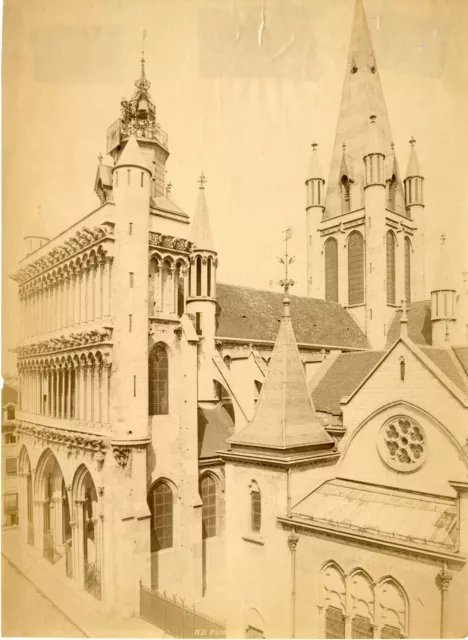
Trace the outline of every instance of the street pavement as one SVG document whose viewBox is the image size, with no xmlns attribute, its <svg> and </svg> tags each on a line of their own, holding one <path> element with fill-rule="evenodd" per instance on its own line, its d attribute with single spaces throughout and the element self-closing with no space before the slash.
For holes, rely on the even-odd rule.
<svg viewBox="0 0 468 640">
<path fill-rule="evenodd" d="M 2 555 L 2 636 L 13 637 L 67 637 L 72 638 L 85 637 L 83 633 L 70 621 L 20 573 Z"/>
</svg>

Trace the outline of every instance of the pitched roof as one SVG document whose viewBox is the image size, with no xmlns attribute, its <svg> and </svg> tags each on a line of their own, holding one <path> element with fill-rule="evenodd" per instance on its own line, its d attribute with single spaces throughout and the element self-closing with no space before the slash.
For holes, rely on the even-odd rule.
<svg viewBox="0 0 468 640">
<path fill-rule="evenodd" d="M 453 526 L 457 518 L 455 499 L 346 480 L 337 478 L 326 482 L 298 503 L 293 509 L 292 516 L 340 530 L 359 531 L 365 530 L 366 535 L 395 542 L 407 543 L 436 548 L 453 548 L 455 543 Z"/>
<path fill-rule="evenodd" d="M 452 348 L 461 365 L 468 376 L 468 346 L 462 346 L 454 347 L 456 346 L 452 347 Z"/>
<path fill-rule="evenodd" d="M 99 181 L 101 181 L 102 185 L 108 187 L 112 187 L 113 183 L 112 174 L 112 167 L 108 166 L 109 165 L 99 164 L 97 171 L 95 185 L 95 189 L 97 186 Z"/>
<path fill-rule="evenodd" d="M 197 204 L 191 230 L 191 239 L 194 243 L 196 249 L 215 252 L 206 200 L 205 193 L 205 189 L 202 182 L 199 189 Z"/>
<path fill-rule="evenodd" d="M 410 309 L 407 314 L 408 318 L 408 322 L 407 326 L 408 332 L 408 336 L 415 344 L 424 345 L 432 345 L 431 310 L 431 300 L 425 300 L 423 301 L 410 302 Z M 390 348 L 400 336 L 400 323 L 401 311 L 397 311 L 394 316 L 387 333 L 387 338 L 386 347 Z"/>
<path fill-rule="evenodd" d="M 198 452 L 199 458 L 204 459 L 216 456 L 219 450 L 225 448 L 227 439 L 234 433 L 234 421 L 226 409 L 220 405 L 211 409 L 203 408 L 198 408 Z"/>
<path fill-rule="evenodd" d="M 340 398 L 347 396 L 363 381 L 384 354 L 384 351 L 369 351 L 367 352 L 359 352 L 340 354 L 328 371 L 312 392 L 312 398 L 317 411 L 340 415 L 342 411 L 340 404 Z"/>
<path fill-rule="evenodd" d="M 217 320 L 217 336 L 241 339 L 247 342 L 258 340 L 275 342 L 281 317 L 282 297 L 281 293 L 227 284 L 217 284 L 218 315 Z M 291 296 L 291 315 L 298 344 L 324 345 L 348 348 L 371 349 L 368 340 L 351 316 L 340 304 L 312 298 L 296 296 Z"/>
<path fill-rule="evenodd" d="M 131 135 L 128 140 L 114 168 L 122 166 L 135 166 L 147 169 L 147 165 L 136 138 L 135 135 Z"/>
<path fill-rule="evenodd" d="M 161 211 L 166 212 L 180 216 L 188 219 L 190 217 L 182 210 L 170 199 L 166 196 L 161 195 L 159 196 L 151 197 L 150 202 L 150 206 Z"/>
<path fill-rule="evenodd" d="M 315 445 L 333 445 L 333 440 L 321 425 L 318 419 L 308 390 L 303 366 L 296 343 L 289 310 L 289 298 L 285 297 L 283 303 L 283 311 L 278 336 L 253 419 L 246 427 L 229 439 L 230 444 L 250 445 L 285 450 L 293 448 Z"/>
<path fill-rule="evenodd" d="M 1 396 L 2 406 L 10 403 L 17 404 L 18 398 L 18 391 L 9 385 L 5 384 L 2 390 L 2 398 Z"/>
<path fill-rule="evenodd" d="M 451 349 L 432 347 L 420 347 L 422 352 L 464 393 L 468 396 L 468 380 L 464 379 L 463 373 L 458 368 L 458 362 L 456 361 Z"/>
<path fill-rule="evenodd" d="M 362 0 L 356 0 L 356 4 L 341 103 L 327 189 L 324 217 L 325 219 L 341 213 L 341 196 L 339 184 L 343 153 L 342 144 L 346 142 L 346 166 L 350 166 L 349 157 L 353 168 L 353 179 L 358 187 L 364 182 L 364 169 L 363 158 L 366 154 L 368 139 L 369 115 L 374 114 L 378 117 L 375 125 L 379 133 L 383 152 L 387 155 L 391 151 L 392 135 L 378 68 L 376 64 L 372 43 Z M 354 189 L 353 210 L 363 206 L 361 189 Z M 404 207 L 401 212 L 405 214 Z"/>
</svg>

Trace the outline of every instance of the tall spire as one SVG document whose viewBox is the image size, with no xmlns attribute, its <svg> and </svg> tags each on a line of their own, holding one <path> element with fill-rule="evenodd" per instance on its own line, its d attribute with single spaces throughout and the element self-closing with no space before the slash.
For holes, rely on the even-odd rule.
<svg viewBox="0 0 468 640">
<path fill-rule="evenodd" d="M 411 147 L 406 176 L 407 178 L 414 177 L 422 177 L 421 169 L 419 163 L 417 156 L 415 147 L 416 141 L 413 136 L 409 141 Z"/>
<path fill-rule="evenodd" d="M 348 165 L 352 164 L 353 178 L 355 185 L 361 185 L 364 180 L 364 168 L 362 159 L 365 155 L 368 136 L 369 115 L 373 114 L 377 115 L 376 125 L 385 155 L 390 154 L 393 139 L 378 69 L 373 49 L 370 33 L 362 0 L 356 0 L 354 17 L 345 78 L 329 177 L 324 216 L 328 218 L 341 213 L 340 171 L 343 155 L 342 143 L 346 142 L 346 156 Z M 363 206 L 360 189 L 356 189 L 353 209 Z"/>
<path fill-rule="evenodd" d="M 266 377 L 253 419 L 245 428 L 227 440 L 232 445 L 268 448 L 285 452 L 292 449 L 317 447 L 321 449 L 333 447 L 334 441 L 321 425 L 316 414 L 307 385 L 303 366 L 295 338 L 290 315 L 290 307 L 289 288 L 295 283 L 289 279 L 288 267 L 295 260 L 288 255 L 287 241 L 291 236 L 291 229 L 285 231 L 285 256 L 279 260 L 285 266 L 285 277 L 280 283 L 284 291 L 282 318 L 278 335 Z"/>
<path fill-rule="evenodd" d="M 195 243 L 195 249 L 215 252 L 206 200 L 205 193 L 205 185 L 207 181 L 202 171 L 199 180 L 199 191 L 197 205 L 191 231 L 191 240 Z"/>
</svg>

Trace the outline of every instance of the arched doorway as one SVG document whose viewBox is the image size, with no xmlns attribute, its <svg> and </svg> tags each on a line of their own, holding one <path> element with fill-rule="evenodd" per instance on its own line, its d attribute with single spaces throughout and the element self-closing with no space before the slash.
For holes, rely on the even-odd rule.
<svg viewBox="0 0 468 640">
<path fill-rule="evenodd" d="M 78 470 L 75 477 L 73 493 L 76 507 L 76 544 L 79 551 L 75 557 L 78 567 L 77 578 L 86 591 L 98 599 L 102 598 L 101 551 L 101 539 L 100 522 L 98 516 L 98 497 L 94 482 L 88 469 L 83 464 Z"/>
<path fill-rule="evenodd" d="M 39 501 L 38 512 L 38 526 L 37 531 L 41 539 L 41 547 L 45 558 L 52 564 L 63 567 L 63 572 L 71 578 L 72 574 L 70 561 L 71 555 L 71 532 L 69 500 L 62 472 L 55 456 L 49 449 L 43 453 L 38 463 L 35 494 Z"/>
</svg>

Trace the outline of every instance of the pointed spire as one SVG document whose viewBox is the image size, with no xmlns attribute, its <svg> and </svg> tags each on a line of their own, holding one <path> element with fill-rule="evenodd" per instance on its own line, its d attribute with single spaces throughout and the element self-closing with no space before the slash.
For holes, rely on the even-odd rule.
<svg viewBox="0 0 468 640">
<path fill-rule="evenodd" d="M 411 147 L 406 176 L 407 178 L 412 177 L 422 177 L 420 166 L 418 161 L 415 147 L 416 141 L 413 136 L 409 141 Z"/>
<path fill-rule="evenodd" d="M 441 234 L 441 244 L 439 258 L 435 274 L 433 286 L 431 291 L 455 291 L 454 281 L 451 270 L 449 252 L 445 234 Z"/>
<path fill-rule="evenodd" d="M 317 143 L 312 143 L 312 152 L 311 159 L 309 165 L 308 174 L 307 179 L 321 179 L 323 182 L 323 173 L 320 164 L 319 160 L 318 145 Z"/>
<path fill-rule="evenodd" d="M 195 243 L 195 249 L 215 252 L 206 200 L 205 193 L 205 184 L 207 180 L 202 172 L 198 180 L 199 184 L 199 191 L 197 205 L 191 231 L 191 240 Z"/>
<path fill-rule="evenodd" d="M 346 140 L 346 165 L 352 166 L 354 170 L 353 180 L 358 185 L 364 185 L 364 164 L 362 160 L 366 153 L 368 141 L 368 115 L 373 112 L 377 117 L 376 125 L 381 141 L 382 152 L 387 156 L 390 152 L 390 146 L 393 139 L 378 69 L 375 59 L 370 33 L 362 0 L 356 0 L 348 58 L 341 103 L 327 189 L 324 214 L 325 220 L 341 213 L 342 201 L 339 182 L 343 161 L 342 143 Z M 355 208 L 363 207 L 363 192 L 357 189 Z"/>
<path fill-rule="evenodd" d="M 266 377 L 253 419 L 243 430 L 229 439 L 230 444 L 257 446 L 285 451 L 299 447 L 333 447 L 334 441 L 321 425 L 316 414 L 306 381 L 303 365 L 297 345 L 291 321 L 289 289 L 294 283 L 289 277 L 288 268 L 295 258 L 288 256 L 287 243 L 291 236 L 291 229 L 286 229 L 285 234 L 285 256 L 279 260 L 285 267 L 285 278 L 279 282 L 284 291 L 282 317 L 278 335 Z"/>
<path fill-rule="evenodd" d="M 131 166 L 143 168 L 148 170 L 145 158 L 140 148 L 135 135 L 132 134 L 129 138 L 114 168 L 114 170 L 119 167 L 126 166 Z"/>
</svg>

